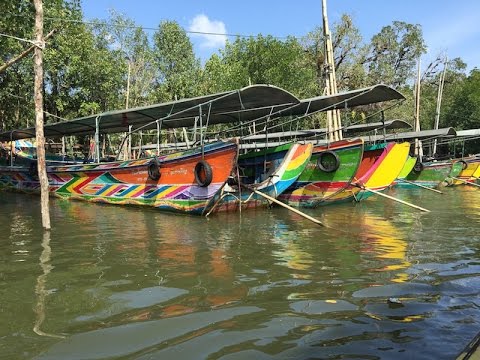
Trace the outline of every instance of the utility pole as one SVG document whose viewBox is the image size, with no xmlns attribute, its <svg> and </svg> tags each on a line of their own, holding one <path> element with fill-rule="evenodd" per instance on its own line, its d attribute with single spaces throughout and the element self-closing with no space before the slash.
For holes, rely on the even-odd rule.
<svg viewBox="0 0 480 360">
<path fill-rule="evenodd" d="M 328 23 L 326 0 L 322 0 L 323 31 L 325 40 L 325 55 L 324 59 L 326 76 L 326 95 L 332 95 L 337 93 L 337 89 L 334 58 L 333 53 L 333 48 Z M 343 139 L 341 128 L 341 121 L 339 109 L 337 109 L 327 111 L 327 127 L 330 141 L 337 141 Z"/>
<path fill-rule="evenodd" d="M 417 75 L 417 79 L 415 91 L 415 124 L 414 131 L 419 133 L 420 129 L 420 97 L 421 75 L 420 77 L 421 69 L 421 60 L 419 57 L 418 62 Z M 421 159 L 423 156 L 423 151 L 422 147 L 421 142 L 417 137 L 415 140 L 415 148 L 414 153 Z"/>
<path fill-rule="evenodd" d="M 443 95 L 443 91 L 445 78 L 446 70 L 447 70 L 448 58 L 449 57 L 445 56 L 444 63 L 444 68 L 442 73 L 440 77 L 440 82 L 437 97 L 436 112 L 435 117 L 434 130 L 438 129 L 439 125 L 439 121 L 441 105 Z M 431 155 L 435 155 L 437 150 L 437 139 L 434 140 L 433 150 L 433 154 Z"/>
<path fill-rule="evenodd" d="M 50 230 L 49 201 L 49 192 L 48 179 L 46 169 L 46 164 L 44 130 L 43 105 L 43 51 L 45 44 L 43 37 L 43 9 L 42 0 L 34 0 L 36 13 L 35 22 L 35 31 L 36 37 L 34 55 L 34 70 L 35 74 L 34 87 L 34 91 L 36 127 L 37 170 L 41 189 L 41 203 L 42 225 L 45 230 Z"/>
</svg>

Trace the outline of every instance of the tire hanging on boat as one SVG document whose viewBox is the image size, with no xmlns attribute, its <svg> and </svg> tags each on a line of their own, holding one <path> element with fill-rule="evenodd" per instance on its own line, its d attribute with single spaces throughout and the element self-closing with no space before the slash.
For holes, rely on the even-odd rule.
<svg viewBox="0 0 480 360">
<path fill-rule="evenodd" d="M 195 180 L 200 187 L 207 187 L 212 181 L 213 177 L 213 173 L 212 169 L 210 165 L 207 161 L 203 160 L 200 160 L 196 165 L 194 170 Z"/>
<path fill-rule="evenodd" d="M 157 159 L 155 158 L 151 160 L 148 165 L 148 175 L 149 179 L 156 181 L 158 181 L 159 180 L 161 176 L 159 163 Z"/>
<path fill-rule="evenodd" d="M 462 170 L 463 170 L 467 169 L 468 165 L 466 161 L 462 160 L 458 161 L 461 163 L 462 163 Z"/>
<path fill-rule="evenodd" d="M 317 165 L 319 169 L 325 172 L 330 173 L 335 171 L 339 168 L 340 164 L 340 160 L 338 156 L 335 152 L 331 151 L 324 151 L 319 154 L 317 160 Z"/>
<path fill-rule="evenodd" d="M 419 173 L 423 170 L 424 166 L 418 157 L 417 160 L 413 168 L 413 170 L 415 173 Z"/>
</svg>

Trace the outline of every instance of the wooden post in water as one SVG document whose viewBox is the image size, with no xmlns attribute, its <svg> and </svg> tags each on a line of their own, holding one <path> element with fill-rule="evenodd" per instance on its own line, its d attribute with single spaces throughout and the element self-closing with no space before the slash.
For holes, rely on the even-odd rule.
<svg viewBox="0 0 480 360">
<path fill-rule="evenodd" d="M 45 230 L 50 230 L 49 201 L 49 191 L 45 160 L 45 147 L 44 130 L 43 107 L 43 50 L 44 46 L 43 31 L 43 9 L 42 0 L 34 0 L 35 10 L 36 10 L 35 25 L 36 43 L 34 53 L 34 70 L 35 74 L 34 89 L 35 108 L 36 120 L 36 139 L 37 161 L 38 176 L 41 188 L 41 203 L 42 225 Z"/>
</svg>

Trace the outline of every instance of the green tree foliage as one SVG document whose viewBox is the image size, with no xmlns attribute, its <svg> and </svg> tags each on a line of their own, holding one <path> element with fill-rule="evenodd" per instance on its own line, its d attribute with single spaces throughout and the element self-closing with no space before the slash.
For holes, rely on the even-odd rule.
<svg viewBox="0 0 480 360">
<path fill-rule="evenodd" d="M 338 89 L 347 90 L 364 86 L 365 80 L 365 72 L 358 59 L 362 43 L 362 38 L 358 29 L 354 24 L 352 18 L 348 15 L 344 14 L 341 18 L 340 22 L 333 25 L 331 38 L 333 48 L 337 82 Z M 308 34 L 302 39 L 307 52 L 310 56 L 312 61 L 311 66 L 315 67 L 317 80 L 321 90 L 325 87 L 325 41 L 322 27 L 318 27 Z"/>
<path fill-rule="evenodd" d="M 243 38 L 237 38 L 233 43 L 227 42 L 224 49 L 220 51 L 220 56 L 214 55 L 205 65 L 204 77 L 208 89 L 216 91 L 224 91 L 242 87 L 252 84 L 269 84 L 278 86 L 290 91 L 296 95 L 302 97 L 313 96 L 319 91 L 315 80 L 315 72 L 305 51 L 297 39 L 290 37 L 283 41 L 270 36 L 257 35 L 257 37 Z"/>
<path fill-rule="evenodd" d="M 398 21 L 394 21 L 392 25 L 383 27 L 381 31 L 372 38 L 371 43 L 367 45 L 366 52 L 362 62 L 366 69 L 369 84 L 382 83 L 396 87 L 406 84 L 415 74 L 415 65 L 421 54 L 426 53 L 426 48 L 420 26 Z"/>
<path fill-rule="evenodd" d="M 480 128 L 480 69 L 474 69 L 466 79 L 458 90 L 454 101 L 445 116 L 449 124 L 459 129 L 465 129 Z"/>
<path fill-rule="evenodd" d="M 28 57 L 22 61 L 16 63 L 0 74 L 0 129 L 7 129 L 14 127 L 18 124 L 27 125 L 32 125 L 32 120 L 34 116 L 33 89 L 33 63 L 27 61 Z M 27 40 L 33 40 L 34 17 L 34 9 L 33 2 L 26 0 L 19 1 L 0 1 L 0 29 L 3 34 Z M 2 63 L 11 60 L 32 44 L 9 37 L 0 36 L 0 60 Z"/>
<path fill-rule="evenodd" d="M 158 76 L 156 80 L 156 97 L 158 101 L 165 101 L 190 97 L 199 95 L 200 62 L 195 56 L 192 45 L 185 31 L 176 22 L 170 21 L 162 21 L 158 29 L 153 36 L 154 46 L 153 48 L 156 65 L 158 69 Z"/>
<path fill-rule="evenodd" d="M 228 43 L 202 65 L 194 52 L 192 44 L 184 29 L 175 21 L 162 21 L 153 35 L 147 34 L 126 16 L 113 12 L 108 23 L 96 21 L 94 25 L 86 24 L 83 17 L 80 0 L 44 0 L 45 20 L 45 34 L 55 28 L 58 32 L 48 41 L 44 55 L 45 85 L 45 109 L 48 113 L 47 122 L 58 121 L 57 117 L 69 119 L 109 110 L 124 108 L 129 84 L 129 107 L 133 107 L 240 88 L 255 83 L 272 84 L 288 90 L 301 99 L 323 94 L 325 79 L 323 30 L 318 27 L 301 39 L 290 37 L 283 39 L 262 35 L 245 38 L 239 37 Z M 383 27 L 370 41 L 364 42 L 351 17 L 345 13 L 331 28 L 338 89 L 344 91 L 381 83 L 394 86 L 408 98 L 401 106 L 388 111 L 387 118 L 414 119 L 414 88 L 417 60 L 427 50 L 420 26 L 397 21 Z M 449 60 L 442 102 L 440 126 L 454 126 L 458 128 L 478 127 L 478 70 L 473 71 L 468 77 L 465 73 L 466 65 L 459 59 Z M 0 73 L 0 127 L 4 129 L 33 126 L 33 64 L 29 56 Z M 0 28 L 2 33 L 25 39 L 33 39 L 34 9 L 31 0 L 0 1 Z M 421 92 L 421 125 L 423 129 L 433 128 L 441 67 L 441 63 L 431 63 L 422 77 Z M 26 49 L 31 44 L 2 36 L 0 40 L 0 62 L 8 61 Z M 341 116 L 346 122 L 362 122 L 372 114 L 377 113 L 370 121 L 379 120 L 378 106 L 370 106 L 353 110 Z M 303 126 L 319 125 L 319 120 L 309 120 Z"/>
<path fill-rule="evenodd" d="M 99 24 L 94 29 L 96 36 L 104 39 L 108 39 L 108 45 L 118 56 L 123 63 L 121 67 L 123 75 L 122 85 L 120 86 L 124 95 L 124 103 L 126 107 L 127 87 L 128 89 L 128 107 L 136 107 L 146 105 L 152 102 L 152 92 L 158 72 L 155 66 L 155 60 L 152 48 L 147 35 L 143 29 L 135 24 L 134 21 L 124 15 L 112 10 L 110 19 L 108 24 Z"/>
</svg>

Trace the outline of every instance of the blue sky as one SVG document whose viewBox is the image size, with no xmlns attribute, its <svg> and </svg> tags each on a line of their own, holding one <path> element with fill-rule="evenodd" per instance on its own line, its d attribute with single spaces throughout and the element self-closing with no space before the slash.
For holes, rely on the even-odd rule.
<svg viewBox="0 0 480 360">
<path fill-rule="evenodd" d="M 291 35 L 301 37 L 322 23 L 321 0 L 245 0 L 239 1 L 217 0 L 179 0 L 175 1 L 161 0 L 82 0 L 82 7 L 86 19 L 108 19 L 110 8 L 124 14 L 143 27 L 156 28 L 161 20 L 175 20 L 186 30 L 231 34 L 254 35 L 260 34 L 281 37 Z M 480 68 L 480 0 L 401 0 L 397 1 L 385 0 L 327 0 L 329 22 L 331 27 L 345 13 L 351 15 L 365 42 L 384 27 L 397 20 L 421 25 L 429 53 L 421 60 L 425 65 L 441 53 L 446 53 L 449 58 L 461 57 L 467 64 L 469 69 Z M 190 35 L 196 55 L 204 60 L 223 46 L 226 37 Z"/>
</svg>

